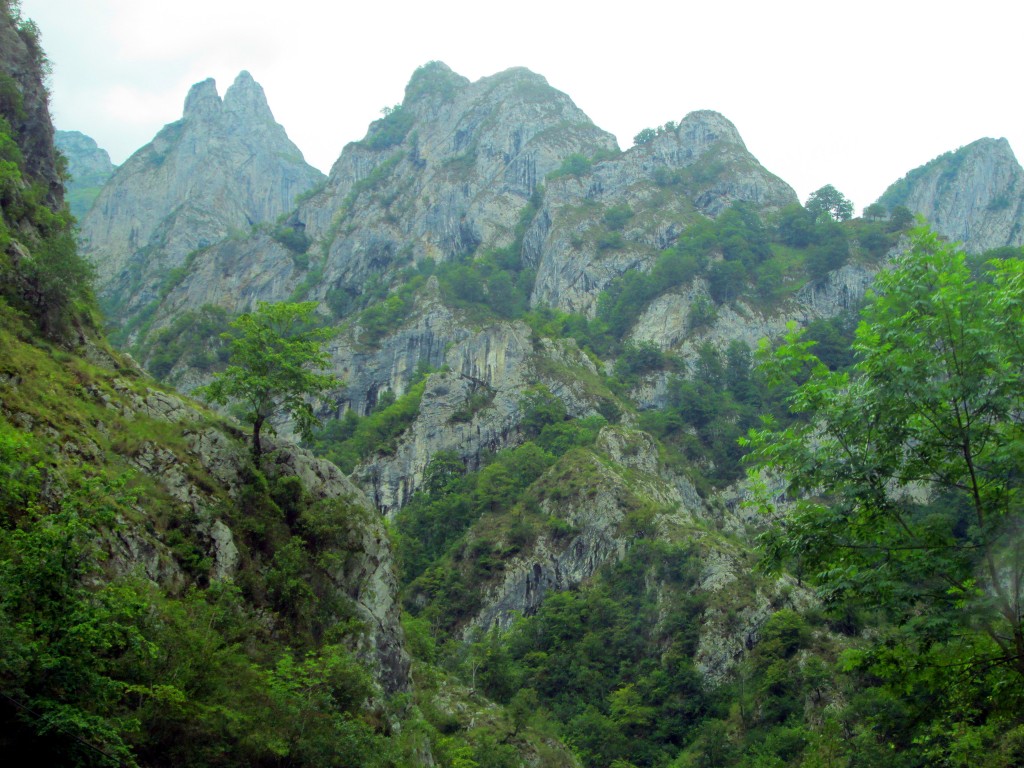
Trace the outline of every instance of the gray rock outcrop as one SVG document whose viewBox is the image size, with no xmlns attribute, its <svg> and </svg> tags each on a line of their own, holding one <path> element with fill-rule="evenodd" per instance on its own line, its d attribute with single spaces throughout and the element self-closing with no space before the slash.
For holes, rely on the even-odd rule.
<svg viewBox="0 0 1024 768">
<path fill-rule="evenodd" d="M 152 480 L 181 510 L 182 518 L 194 521 L 196 536 L 210 561 L 210 577 L 217 579 L 234 579 L 241 566 L 237 530 L 224 514 L 225 499 L 237 499 L 249 482 L 249 448 L 240 434 L 208 420 L 192 403 L 175 395 L 115 380 L 112 393 L 96 387 L 89 393 L 118 420 L 166 423 L 181 431 L 184 443 L 175 451 L 155 440 L 144 440 L 125 455 L 129 465 Z M 265 441 L 267 459 L 262 469 L 269 478 L 291 476 L 300 478 L 308 504 L 337 504 L 337 522 L 345 531 L 345 541 L 338 544 L 345 556 L 332 560 L 338 564 L 329 574 L 333 588 L 350 600 L 364 628 L 358 649 L 385 691 L 394 692 L 409 689 L 409 658 L 405 651 L 392 550 L 381 520 L 363 493 L 333 465 L 283 441 Z M 175 592 L 188 584 L 162 537 L 153 535 L 153 527 L 123 520 L 112 539 L 114 568 L 126 573 L 141 568 L 148 578 Z M 90 450 L 87 445 L 66 445 L 63 450 L 76 455 Z"/>
<path fill-rule="evenodd" d="M 961 242 L 969 252 L 980 253 L 990 249 L 1024 244 L 1024 173 L 1006 139 L 983 138 L 953 152 L 949 152 L 912 171 L 889 187 L 878 202 L 890 209 L 900 204 L 925 217 L 934 229 L 952 240 Z"/>
<path fill-rule="evenodd" d="M 83 253 L 96 264 L 99 290 L 114 321 L 124 321 L 158 295 L 159 288 L 171 271 L 183 267 L 189 254 L 232 236 L 247 236 L 255 225 L 273 221 L 294 206 L 295 198 L 321 181 L 322 175 L 304 162 L 302 155 L 274 119 L 261 88 L 247 72 L 242 72 L 221 99 L 211 78 L 193 86 L 186 99 L 183 118 L 161 130 L 151 143 L 137 151 L 116 171 L 81 222 L 80 237 Z"/>
<path fill-rule="evenodd" d="M 615 277 L 630 269 L 648 269 L 660 251 L 672 245 L 683 230 L 702 217 L 715 217 L 736 202 L 746 202 L 765 214 L 797 202 L 796 194 L 786 183 L 763 168 L 747 150 L 734 125 L 717 112 L 701 111 L 688 114 L 680 123 L 617 157 L 595 163 L 589 172 L 562 176 L 547 183 L 543 207 L 526 234 L 523 259 L 538 270 L 532 302 L 572 312 L 594 313 L 598 293 Z M 620 225 L 614 218 L 614 211 L 622 211 L 626 221 Z"/>
<path fill-rule="evenodd" d="M 81 220 L 89 210 L 104 185 L 112 176 L 116 168 L 113 164 L 107 151 L 100 148 L 92 138 L 78 131 L 66 131 L 58 130 L 55 134 L 55 145 L 67 160 L 70 178 L 66 183 L 67 198 L 70 210 L 77 219 Z"/>
<path fill-rule="evenodd" d="M 309 242 L 308 263 L 321 260 L 316 281 L 305 286 L 304 297 L 323 300 L 344 294 L 357 302 L 369 278 L 391 280 L 399 268 L 428 259 L 445 261 L 488 249 L 512 245 L 521 213 L 545 178 L 570 155 L 616 152 L 614 137 L 596 127 L 564 94 L 549 86 L 543 78 L 524 69 L 514 69 L 471 83 L 437 61 L 418 69 L 407 87 L 405 100 L 397 109 L 371 125 L 364 140 L 346 145 L 323 189 L 298 205 L 284 223 Z M 191 275 L 172 290 L 156 313 L 157 326 L 181 306 L 197 306 L 195 289 L 202 285 L 203 301 L 241 312 L 248 308 L 252 293 L 262 291 L 284 300 L 308 274 L 297 270 L 269 287 L 265 275 L 286 268 L 286 250 L 259 236 L 236 243 L 222 244 L 200 255 L 190 268 Z M 219 267 L 229 261 L 232 269 Z"/>
<path fill-rule="evenodd" d="M 628 511 L 644 503 L 654 505 L 664 513 L 680 519 L 697 519 L 703 515 L 702 504 L 693 487 L 685 480 L 661 473 L 654 441 L 646 433 L 619 427 L 606 427 L 600 434 L 594 449 L 565 460 L 548 471 L 548 481 L 557 493 L 541 502 L 542 512 L 561 522 L 561 529 L 554 532 L 543 532 L 528 549 L 505 563 L 502 578 L 486 590 L 482 608 L 466 630 L 506 627 L 519 615 L 530 615 L 536 612 L 546 594 L 578 587 L 593 576 L 604 564 L 624 558 L 632 536 L 656 535 L 656 529 L 626 533 L 623 527 Z"/>
<path fill-rule="evenodd" d="M 64 190 L 58 167 L 58 156 L 53 143 L 54 131 L 49 112 L 49 98 L 44 79 L 45 54 L 40 46 L 38 29 L 5 12 L 0 14 L 0 113 L 9 123 L 12 136 L 22 156 L 21 169 L 25 177 L 42 182 L 46 190 L 46 203 L 52 209 L 59 210 L 64 200 Z"/>
<path fill-rule="evenodd" d="M 638 319 L 630 334 L 632 341 L 653 344 L 664 351 L 672 351 L 691 364 L 697 357 L 699 348 L 709 342 L 719 353 L 724 352 L 732 341 L 742 341 L 753 351 L 762 339 L 775 340 L 784 336 L 788 323 L 806 324 L 816 319 L 829 318 L 857 311 L 877 272 L 877 267 L 860 264 L 847 264 L 819 280 L 806 283 L 789 301 L 771 311 L 759 310 L 742 300 L 716 306 L 714 320 L 705 327 L 691 329 L 690 310 L 696 300 L 711 301 L 706 281 L 698 277 L 683 291 L 668 292 L 654 299 Z"/>
<path fill-rule="evenodd" d="M 283 223 L 300 238 L 306 250 L 299 255 L 264 233 L 220 242 L 196 254 L 151 308 L 151 329 L 159 329 L 180 312 L 213 303 L 234 313 L 249 310 L 257 300 L 318 299 L 343 315 L 359 303 L 368 282 L 392 283 L 402 268 L 430 259 L 441 262 L 513 247 L 512 257 L 536 273 L 532 303 L 592 313 L 599 290 L 628 269 L 644 268 L 693 221 L 718 214 L 736 201 L 744 201 L 765 212 L 796 202 L 796 193 L 751 157 L 733 125 L 718 113 L 697 111 L 647 144 L 619 153 L 613 137 L 595 126 L 566 96 L 526 69 L 512 69 L 472 83 L 436 61 L 415 71 L 402 104 L 371 125 L 365 138 L 346 146 L 322 190 L 302 201 Z M 208 88 L 197 87 L 189 100 L 190 111 L 202 113 L 217 109 Z M 126 318 L 136 317 L 145 304 L 137 297 L 122 311 Z M 606 221 L 623 207 L 631 212 L 621 227 Z"/>
</svg>

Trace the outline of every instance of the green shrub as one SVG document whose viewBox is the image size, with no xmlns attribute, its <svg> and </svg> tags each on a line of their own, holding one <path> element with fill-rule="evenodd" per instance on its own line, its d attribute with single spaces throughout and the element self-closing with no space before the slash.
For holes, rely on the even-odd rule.
<svg viewBox="0 0 1024 768">
<path fill-rule="evenodd" d="M 570 155 L 564 160 L 559 168 L 549 174 L 547 178 L 551 180 L 567 176 L 571 176 L 579 178 L 590 173 L 592 169 L 592 161 L 584 155 L 576 153 Z"/>
<path fill-rule="evenodd" d="M 616 231 L 623 229 L 626 224 L 635 215 L 632 209 L 626 202 L 612 207 L 605 211 L 602 217 L 602 221 L 609 230 Z"/>
<path fill-rule="evenodd" d="M 311 243 L 303 228 L 297 229 L 287 226 L 277 226 L 272 233 L 273 238 L 297 255 L 306 253 L 310 247 Z M 308 265 L 308 258 L 305 263 Z"/>
<path fill-rule="evenodd" d="M 412 111 L 406 109 L 401 104 L 382 110 L 384 117 L 372 123 L 367 137 L 361 144 L 373 150 L 384 150 L 400 144 L 405 139 L 415 122 L 415 117 Z"/>
</svg>

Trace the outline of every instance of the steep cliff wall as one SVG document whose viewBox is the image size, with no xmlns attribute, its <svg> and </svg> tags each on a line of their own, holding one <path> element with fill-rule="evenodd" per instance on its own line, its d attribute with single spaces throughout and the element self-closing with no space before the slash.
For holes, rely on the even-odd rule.
<svg viewBox="0 0 1024 768">
<path fill-rule="evenodd" d="M 683 230 L 703 217 L 715 217 L 736 202 L 746 202 L 766 215 L 798 201 L 795 193 L 787 184 L 763 168 L 747 150 L 734 125 L 717 112 L 703 111 L 688 114 L 678 125 L 612 159 L 598 162 L 585 172 L 567 174 L 547 183 L 543 206 L 525 235 L 523 259 L 538 270 L 532 302 L 573 312 L 594 313 L 598 293 L 614 278 L 631 269 L 648 269 L 659 251 L 672 245 Z M 623 211 L 624 223 L 616 223 L 613 211 Z"/>
<path fill-rule="evenodd" d="M 54 130 L 49 113 L 49 96 L 45 85 L 46 57 L 40 45 L 38 28 L 31 21 L 13 18 L 5 12 L 0 15 L 0 116 L 7 120 L 13 137 L 23 158 L 23 170 L 26 177 L 42 181 L 46 190 L 46 202 L 51 208 L 59 209 L 63 202 L 64 193 L 58 159 L 54 146 Z"/>
<path fill-rule="evenodd" d="M 156 299 L 145 311 L 151 328 L 158 329 L 179 313 L 213 303 L 233 313 L 249 310 L 256 301 L 302 297 L 321 300 L 343 315 L 360 304 L 367 283 L 393 284 L 400 270 L 428 259 L 442 263 L 511 248 L 510 259 L 537 274 L 530 301 L 563 309 L 593 312 L 597 293 L 613 278 L 632 268 L 644 268 L 693 221 L 716 215 L 741 200 L 766 213 L 796 202 L 794 191 L 759 165 L 746 149 L 734 126 L 717 113 L 697 112 L 651 142 L 620 154 L 611 135 L 600 130 L 563 94 L 526 69 L 514 69 L 471 83 L 436 61 L 414 72 L 402 104 L 371 125 L 364 140 L 346 146 L 323 189 L 299 204 L 283 223 L 301 244 L 290 249 L 265 234 L 218 243 L 190 257 L 186 270 L 161 292 L 133 298 L 122 314 L 127 318 L 138 317 L 146 302 Z M 631 211 L 623 226 L 607 223 L 623 208 Z M 159 264 L 166 246 L 154 246 L 150 259 Z"/>
<path fill-rule="evenodd" d="M 55 133 L 55 145 L 67 160 L 70 179 L 66 182 L 68 203 L 72 213 L 80 221 L 91 207 L 102 188 L 114 173 L 115 168 L 107 152 L 99 147 L 93 139 L 77 131 L 59 131 Z"/>
<path fill-rule="evenodd" d="M 993 248 L 1024 245 L 1024 172 L 1006 140 L 985 138 L 974 142 L 953 152 L 949 152 L 914 170 L 888 188 L 878 202 L 890 209 L 900 204 L 923 216 L 939 232 L 953 240 L 960 241 L 969 252 L 979 253 Z"/>
<path fill-rule="evenodd" d="M 194 85 L 186 99 L 182 119 L 163 128 L 151 143 L 137 151 L 115 173 L 81 223 L 82 252 L 96 264 L 99 289 L 112 320 L 123 321 L 151 301 L 170 272 L 184 264 L 188 254 L 233 236 L 246 236 L 256 224 L 271 222 L 292 208 L 296 197 L 319 182 L 323 176 L 304 162 L 301 153 L 274 120 L 261 87 L 244 71 L 221 98 L 212 79 Z"/>
</svg>

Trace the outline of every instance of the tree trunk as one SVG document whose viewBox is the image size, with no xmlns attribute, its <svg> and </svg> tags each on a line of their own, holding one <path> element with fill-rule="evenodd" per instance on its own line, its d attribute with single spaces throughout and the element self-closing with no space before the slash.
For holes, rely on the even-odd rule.
<svg viewBox="0 0 1024 768">
<path fill-rule="evenodd" d="M 261 415 L 255 419 L 253 426 L 252 445 L 253 457 L 257 464 L 259 464 L 262 452 L 260 433 L 265 417 Z"/>
</svg>

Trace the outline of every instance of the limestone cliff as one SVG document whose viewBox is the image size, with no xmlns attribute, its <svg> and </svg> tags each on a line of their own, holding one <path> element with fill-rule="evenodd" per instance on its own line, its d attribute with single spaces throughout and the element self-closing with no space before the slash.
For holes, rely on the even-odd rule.
<svg viewBox="0 0 1024 768">
<path fill-rule="evenodd" d="M 55 134 L 55 145 L 67 160 L 70 178 L 66 183 L 67 198 L 72 214 L 80 221 L 91 207 L 102 188 L 114 173 L 115 168 L 106 150 L 100 148 L 93 139 L 77 131 L 64 131 L 58 130 Z"/>
<path fill-rule="evenodd" d="M 702 217 L 715 217 L 735 202 L 747 202 L 766 214 L 798 201 L 795 193 L 787 184 L 763 168 L 747 150 L 734 125 L 717 112 L 704 111 L 688 114 L 680 123 L 618 157 L 598 162 L 578 173 L 568 173 L 548 182 L 542 207 L 525 236 L 523 259 L 538 270 L 532 301 L 565 310 L 593 314 L 598 294 L 611 279 L 631 269 L 647 269 L 659 251 L 670 246 L 685 228 Z"/>
<path fill-rule="evenodd" d="M 22 158 L 25 177 L 43 182 L 46 192 L 46 202 L 52 209 L 59 209 L 64 199 L 64 193 L 58 156 L 54 146 L 54 129 L 49 115 L 48 94 L 44 80 L 46 57 L 40 45 L 38 29 L 32 21 L 9 17 L 6 7 L 0 15 L 0 115 L 7 121 Z"/>
<path fill-rule="evenodd" d="M 442 263 L 511 247 L 521 267 L 537 271 L 531 302 L 570 310 L 593 311 L 597 293 L 613 278 L 632 268 L 644 268 L 694 220 L 718 214 L 734 202 L 745 200 L 766 213 L 797 201 L 794 192 L 750 156 L 732 123 L 714 112 L 697 112 L 651 142 L 620 154 L 612 137 L 598 128 L 563 94 L 526 69 L 514 69 L 471 83 L 437 61 L 415 71 L 403 102 L 371 125 L 365 139 L 346 146 L 323 189 L 299 204 L 282 223 L 290 239 L 257 233 L 246 239 L 226 241 L 195 254 L 175 280 L 148 309 L 155 329 L 179 314 L 211 303 L 237 313 L 251 308 L 255 301 L 301 297 L 322 300 L 343 315 L 359 304 L 368 280 L 392 284 L 400 268 L 429 259 Z M 121 310 L 126 318 L 137 317 L 144 305 L 140 298 Z M 628 222 L 608 224 L 622 210 L 629 210 Z"/>
<path fill-rule="evenodd" d="M 439 261 L 512 243 L 519 213 L 545 178 L 573 153 L 591 154 L 615 151 L 614 137 L 596 127 L 566 95 L 549 86 L 544 78 L 525 69 L 512 69 L 471 83 L 438 61 L 419 68 L 409 82 L 402 105 L 372 125 L 363 141 L 347 146 L 332 170 L 326 189 L 299 208 L 296 216 L 313 240 L 324 242 L 329 252 L 320 295 L 334 285 L 351 289 L 358 278 L 397 262 L 432 258 Z"/>
<path fill-rule="evenodd" d="M 706 326 L 693 329 L 690 317 L 695 301 L 711 301 L 706 280 L 696 278 L 684 292 L 669 291 L 655 299 L 642 313 L 630 333 L 633 342 L 652 344 L 691 363 L 696 359 L 700 347 L 708 343 L 722 354 L 732 341 L 740 341 L 755 350 L 762 339 L 775 340 L 783 336 L 789 323 L 804 325 L 814 320 L 856 313 L 878 270 L 878 264 L 847 264 L 825 276 L 823 280 L 807 282 L 784 304 L 767 311 L 748 300 L 742 299 L 716 306 L 714 319 Z"/>
<path fill-rule="evenodd" d="M 0 374 L 0 420 L 27 432 L 45 435 L 54 448 L 49 460 L 61 475 L 63 464 L 128 471 L 134 487 L 141 491 L 129 517 L 125 516 L 106 534 L 112 572 L 123 574 L 140 573 L 173 596 L 214 581 L 254 585 L 254 599 L 265 600 L 261 582 L 273 568 L 274 557 L 253 547 L 253 525 L 260 508 L 251 504 L 255 488 L 251 455 L 244 435 L 183 398 L 156 387 L 136 369 L 100 344 L 90 343 L 60 363 L 13 337 L 7 316 L 0 325 L 0 340 L 7 352 Z M 320 516 L 320 527 L 334 532 L 307 545 L 335 551 L 309 578 L 329 599 L 346 601 L 362 625 L 354 645 L 387 693 L 409 689 L 408 664 L 395 596 L 397 588 L 390 545 L 378 515 L 362 493 L 332 465 L 284 442 L 273 443 L 262 470 L 271 484 L 293 477 L 302 485 L 301 509 Z M 281 528 L 279 546 L 293 533 Z M 294 523 L 294 536 L 311 535 Z M 92 413 L 87 422 L 79 416 Z"/>
<path fill-rule="evenodd" d="M 247 72 L 242 72 L 221 99 L 212 78 L 194 85 L 186 98 L 182 120 L 167 125 L 156 137 L 119 167 L 81 222 L 82 251 L 96 264 L 100 291 L 112 320 L 122 321 L 154 298 L 169 272 L 182 266 L 190 253 L 233 236 L 246 236 L 254 226 L 272 221 L 292 208 L 296 197 L 320 182 L 321 174 L 307 164 L 270 111 L 262 89 Z"/>
<path fill-rule="evenodd" d="M 1006 139 L 983 138 L 953 152 L 948 152 L 911 172 L 888 188 L 878 202 L 890 209 L 900 204 L 923 216 L 939 232 L 951 239 L 961 242 L 969 252 L 980 253 L 993 248 L 1024 245 L 1024 173 Z"/>
<path fill-rule="evenodd" d="M 391 278 L 398 268 L 427 258 L 442 261 L 513 243 L 520 214 L 543 181 L 568 155 L 614 152 L 614 138 L 596 127 L 566 96 L 526 69 L 514 69 L 471 83 L 437 61 L 418 69 L 409 83 L 403 103 L 371 125 L 364 140 L 346 145 L 323 190 L 301 203 L 283 224 L 303 241 L 303 253 L 297 255 L 270 238 L 257 236 L 241 242 L 224 243 L 198 255 L 185 277 L 156 311 L 157 325 L 175 313 L 211 302 L 234 312 L 248 310 L 255 298 L 282 300 L 300 288 L 302 295 L 343 305 L 361 297 L 365 282 L 373 276 Z M 316 280 L 307 279 L 315 268 Z"/>
</svg>

